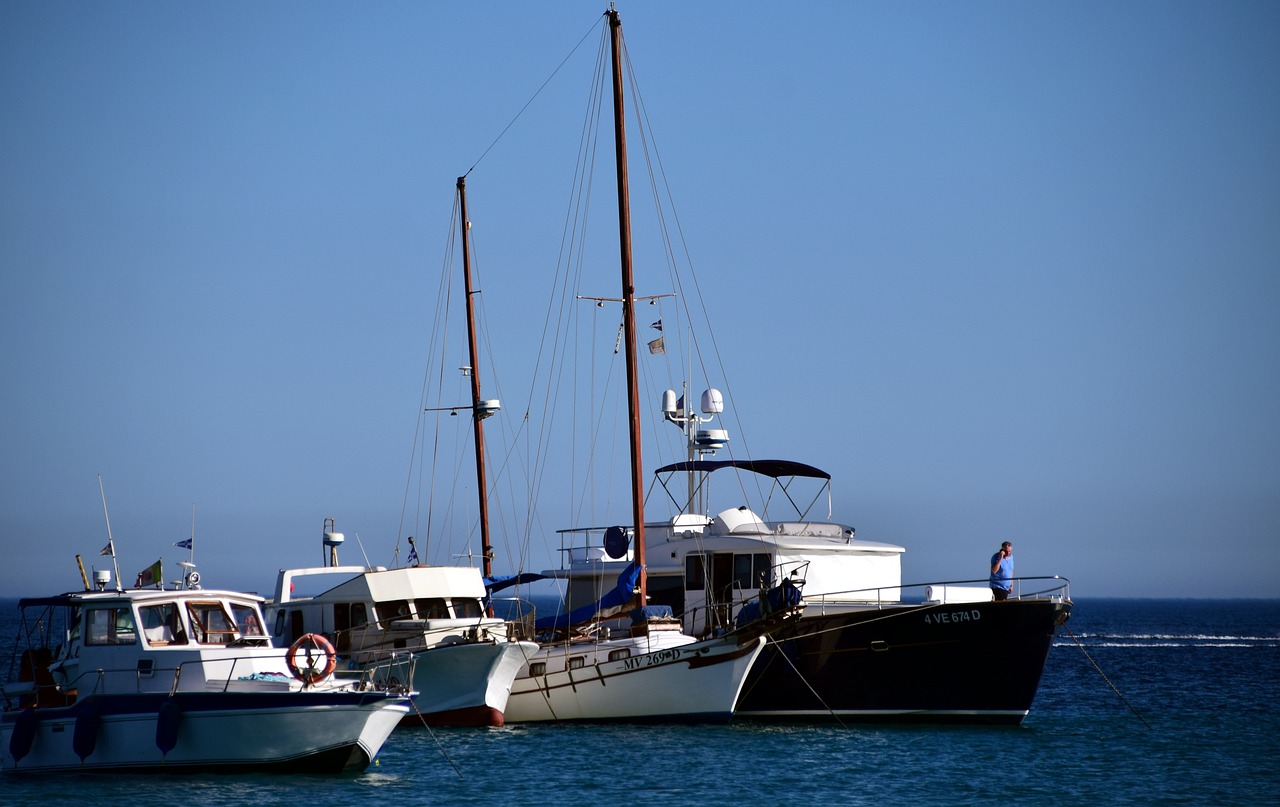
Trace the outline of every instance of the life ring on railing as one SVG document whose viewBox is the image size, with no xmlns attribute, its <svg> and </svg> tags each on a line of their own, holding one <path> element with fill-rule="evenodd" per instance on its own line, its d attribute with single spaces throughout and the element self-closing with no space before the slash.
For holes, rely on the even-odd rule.
<svg viewBox="0 0 1280 807">
<path fill-rule="evenodd" d="M 294 677 L 308 685 L 321 682 L 334 672 L 337 664 L 337 654 L 332 644 L 322 635 L 308 632 L 291 645 L 286 655 L 286 664 Z M 303 654 L 303 663 L 299 663 L 299 654 Z"/>
</svg>

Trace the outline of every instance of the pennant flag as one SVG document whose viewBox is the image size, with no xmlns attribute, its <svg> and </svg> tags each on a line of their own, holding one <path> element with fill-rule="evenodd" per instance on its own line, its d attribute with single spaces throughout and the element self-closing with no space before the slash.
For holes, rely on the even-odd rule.
<svg viewBox="0 0 1280 807">
<path fill-rule="evenodd" d="M 648 343 L 648 348 L 651 354 L 664 354 L 665 352 L 664 337 L 660 337 Z"/>
<path fill-rule="evenodd" d="M 176 547 L 187 549 L 192 549 L 193 545 L 193 539 L 189 538 L 184 540 L 173 544 Z"/>
<path fill-rule="evenodd" d="M 410 550 L 407 559 L 407 565 L 412 566 L 416 566 L 419 562 L 419 558 L 414 541 L 412 536 L 407 538 L 410 545 Z"/>
<path fill-rule="evenodd" d="M 155 562 L 152 566 L 138 574 L 135 584 L 135 588 L 146 588 L 163 585 L 162 559 Z"/>
<path fill-rule="evenodd" d="M 663 331 L 662 320 L 660 319 L 655 322 L 651 324 L 651 328 L 652 328 L 658 331 Z"/>
<path fill-rule="evenodd" d="M 109 540 L 109 544 L 100 551 L 100 555 L 106 556 L 110 556 L 114 557 L 114 550 L 113 541 Z"/>
</svg>

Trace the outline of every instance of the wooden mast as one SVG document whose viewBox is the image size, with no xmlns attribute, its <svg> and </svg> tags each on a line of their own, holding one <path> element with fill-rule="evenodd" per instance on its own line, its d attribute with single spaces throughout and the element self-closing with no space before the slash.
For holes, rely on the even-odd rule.
<svg viewBox="0 0 1280 807">
<path fill-rule="evenodd" d="M 481 392 L 473 297 L 475 293 L 473 289 L 469 252 L 469 221 L 467 215 L 465 184 L 465 175 L 456 179 L 460 210 L 462 254 L 467 327 L 468 331 L 475 457 L 483 574 L 487 578 L 492 577 L 492 545 L 490 540 L 485 466 L 484 433 L 481 414 Z"/>
<path fill-rule="evenodd" d="M 619 229 L 627 384 L 632 488 L 632 510 L 634 529 L 634 559 L 640 570 L 638 585 L 639 606 L 647 605 L 647 575 L 645 569 L 645 546 L 642 471 L 634 301 L 627 161 L 623 103 L 623 82 L 621 58 L 621 24 L 618 13 L 612 8 L 606 12 L 611 30 L 613 97 L 618 197 Z"/>
</svg>

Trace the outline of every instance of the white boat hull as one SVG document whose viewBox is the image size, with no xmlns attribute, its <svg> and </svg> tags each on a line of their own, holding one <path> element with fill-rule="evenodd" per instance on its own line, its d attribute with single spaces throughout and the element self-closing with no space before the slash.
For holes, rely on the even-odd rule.
<svg viewBox="0 0 1280 807">
<path fill-rule="evenodd" d="M 530 675 L 527 667 L 516 680 L 506 710 L 506 723 L 537 722 L 729 722 L 748 671 L 765 643 L 762 637 L 740 640 L 728 637 L 696 641 L 680 634 L 658 635 L 586 645 L 553 645 L 542 648 L 531 663 L 547 665 L 545 675 Z M 633 655 L 609 662 L 608 654 L 629 646 Z M 586 655 L 584 666 L 566 670 L 566 659 Z"/>
<path fill-rule="evenodd" d="M 413 708 L 403 721 L 407 725 L 454 726 L 502 726 L 515 677 L 539 647 L 532 642 L 493 642 L 440 646 L 414 654 L 415 662 Z"/>
<path fill-rule="evenodd" d="M 408 701 L 373 692 L 362 696 L 345 693 L 289 693 L 284 694 L 180 693 L 172 697 L 151 694 L 95 696 L 69 707 L 28 710 L 36 719 L 34 729 L 23 725 L 18 712 L 5 713 L 0 732 L 0 762 L 6 772 L 25 773 L 68 771 L 157 771 L 178 772 L 186 770 L 333 772 L 364 769 L 408 711 Z M 162 717 L 162 707 L 167 701 L 178 705 L 177 716 Z M 167 753 L 162 751 L 168 718 L 172 746 Z"/>
</svg>

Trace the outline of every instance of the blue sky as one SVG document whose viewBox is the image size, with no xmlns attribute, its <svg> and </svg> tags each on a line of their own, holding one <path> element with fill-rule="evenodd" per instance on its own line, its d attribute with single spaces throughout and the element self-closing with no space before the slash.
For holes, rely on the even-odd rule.
<svg viewBox="0 0 1280 807">
<path fill-rule="evenodd" d="M 624 32 L 727 378 L 699 379 L 728 390 L 735 452 L 809 462 L 833 473 L 835 515 L 867 538 L 905 545 L 905 580 L 977 578 L 999 540 L 1014 540 L 1019 573 L 1070 577 L 1075 596 L 1280 596 L 1280 315 L 1280 7 L 1268 2 L 796 4 L 621 3 Z M 197 559 L 208 584 L 268 592 L 279 567 L 319 563 L 321 522 L 328 516 L 377 563 L 391 563 L 397 538 L 420 530 L 418 483 L 407 480 L 457 176 L 468 170 L 490 366 L 481 378 L 505 400 L 490 448 L 513 457 L 547 306 L 601 3 L 452 5 L 447 3 L 0 3 L 0 423 L 0 592 L 19 596 L 76 588 L 75 553 L 100 566 L 106 537 L 97 479 L 103 478 L 123 574 L 129 579 L 160 556 L 177 562 L 196 507 Z M 498 567 L 520 556 L 531 570 L 554 564 L 555 529 L 626 515 L 611 495 L 588 511 L 571 502 L 584 489 L 577 459 L 549 459 L 535 518 L 522 529 L 502 509 Z M 431 540 L 436 563 L 477 549 L 466 525 L 474 489 L 461 472 L 448 494 L 458 519 Z M 669 461 L 671 440 L 648 420 L 646 465 Z M 517 511 L 525 484 L 514 472 L 501 474 L 502 507 Z M 491 151 L 484 152 L 571 51 L 575 54 Z M 617 294 L 613 265 L 602 265 L 597 294 Z M 446 367 L 464 363 L 454 341 Z"/>
</svg>

